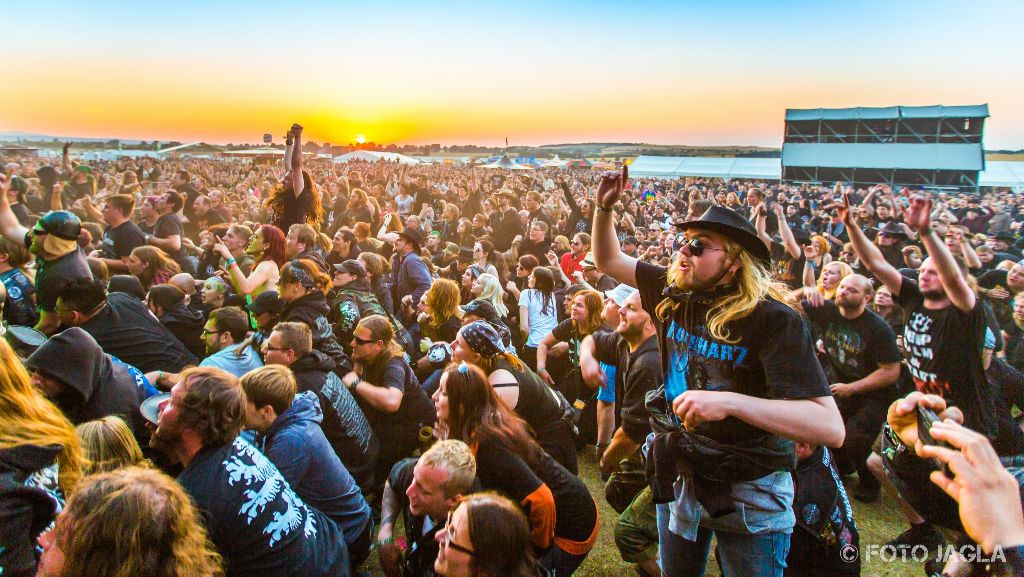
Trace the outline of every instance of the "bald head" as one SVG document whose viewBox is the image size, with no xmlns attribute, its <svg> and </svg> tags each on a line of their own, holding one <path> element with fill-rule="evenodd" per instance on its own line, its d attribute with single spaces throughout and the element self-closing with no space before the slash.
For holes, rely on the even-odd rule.
<svg viewBox="0 0 1024 577">
<path fill-rule="evenodd" d="M 187 295 L 191 295 L 196 292 L 195 281 L 194 277 L 188 273 L 180 273 L 172 276 L 168 281 L 168 283 L 180 289 Z"/>
<path fill-rule="evenodd" d="M 850 274 L 843 278 L 839 283 L 836 294 L 836 304 L 846 315 L 858 316 L 873 298 L 874 292 L 871 282 L 867 277 L 859 274 Z"/>
</svg>

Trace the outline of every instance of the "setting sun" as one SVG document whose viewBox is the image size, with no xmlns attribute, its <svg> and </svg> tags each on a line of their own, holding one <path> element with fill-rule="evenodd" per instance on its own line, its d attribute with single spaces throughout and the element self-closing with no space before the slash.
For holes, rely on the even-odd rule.
<svg viewBox="0 0 1024 577">
<path fill-rule="evenodd" d="M 359 144 L 364 144 L 366 143 L 366 139 L 364 135 L 360 134 L 358 136 L 357 134 L 355 141 Z"/>
</svg>

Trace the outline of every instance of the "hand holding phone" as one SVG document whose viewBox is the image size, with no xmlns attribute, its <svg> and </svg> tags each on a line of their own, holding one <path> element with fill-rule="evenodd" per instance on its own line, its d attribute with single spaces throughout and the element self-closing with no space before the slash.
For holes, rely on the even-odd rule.
<svg viewBox="0 0 1024 577">
<path fill-rule="evenodd" d="M 930 431 L 933 424 L 941 421 L 937 414 L 932 410 L 920 405 L 917 406 L 917 426 L 918 438 L 923 445 L 929 445 L 952 449 L 951 444 L 933 438 Z M 939 466 L 947 478 L 952 479 L 956 476 L 950 469 L 948 463 L 944 463 L 936 458 L 932 460 Z"/>
</svg>

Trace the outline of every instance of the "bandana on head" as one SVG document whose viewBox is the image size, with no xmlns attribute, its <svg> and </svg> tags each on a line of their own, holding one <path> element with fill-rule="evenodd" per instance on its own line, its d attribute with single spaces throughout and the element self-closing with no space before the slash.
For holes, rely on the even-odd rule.
<svg viewBox="0 0 1024 577">
<path fill-rule="evenodd" d="M 461 328 L 461 334 L 471 349 L 478 354 L 486 358 L 493 357 L 505 353 L 506 349 L 500 336 L 493 326 L 485 321 L 475 321 Z"/>
</svg>

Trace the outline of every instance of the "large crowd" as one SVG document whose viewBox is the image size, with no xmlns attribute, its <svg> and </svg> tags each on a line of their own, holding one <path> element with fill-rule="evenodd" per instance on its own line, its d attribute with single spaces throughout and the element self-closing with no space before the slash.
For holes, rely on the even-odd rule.
<svg viewBox="0 0 1024 577">
<path fill-rule="evenodd" d="M 714 535 L 717 562 L 723 575 L 860 575 L 859 534 L 851 500 L 875 502 L 884 490 L 906 516 L 907 529 L 888 543 L 894 548 L 977 545 L 985 555 L 949 555 L 932 560 L 927 571 L 960 577 L 994 570 L 1024 576 L 1024 435 L 1015 410 L 1024 407 L 1024 211 L 1009 191 L 926 193 L 904 189 L 691 178 L 662 180 L 580 169 L 497 170 L 470 165 L 333 162 L 302 155 L 302 126 L 289 129 L 284 163 L 185 157 L 78 162 L 69 143 L 58 164 L 40 158 L 0 159 L 0 286 L 4 339 L 0 339 L 0 575 L 348 576 L 366 573 L 372 552 L 385 576 L 570 576 L 595 548 L 601 522 L 612 525 L 619 554 L 642 576 L 703 575 Z M 601 487 L 580 480 L 579 452 L 590 451 L 599 463 Z M 597 498 L 606 499 L 619 516 L 599 519 Z"/>
</svg>

